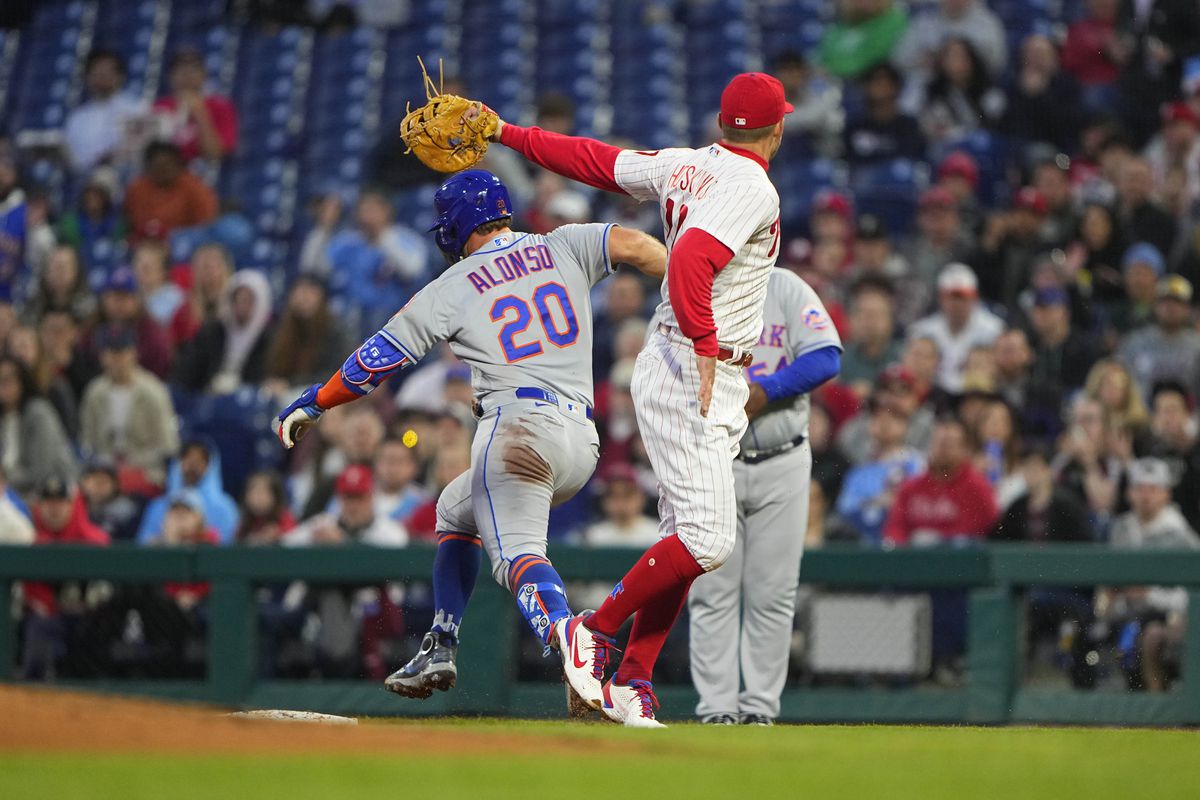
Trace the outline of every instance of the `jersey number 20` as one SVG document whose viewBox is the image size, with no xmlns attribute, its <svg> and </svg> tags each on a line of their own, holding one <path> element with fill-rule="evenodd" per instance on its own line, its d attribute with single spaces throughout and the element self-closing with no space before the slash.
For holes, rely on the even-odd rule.
<svg viewBox="0 0 1200 800">
<path fill-rule="evenodd" d="M 538 286 L 532 297 L 546 338 L 555 347 L 564 348 L 574 344 L 579 337 L 579 323 L 564 285 L 552 282 Z M 498 338 L 508 363 L 512 363 L 543 354 L 542 341 L 535 339 L 522 344 L 515 341 L 517 336 L 526 332 L 531 325 L 533 316 L 529 304 L 526 300 L 515 295 L 507 295 L 496 300 L 491 308 L 490 315 L 492 321 L 505 321 Z M 552 311 L 550 302 L 553 298 L 566 323 L 561 328 Z"/>
</svg>

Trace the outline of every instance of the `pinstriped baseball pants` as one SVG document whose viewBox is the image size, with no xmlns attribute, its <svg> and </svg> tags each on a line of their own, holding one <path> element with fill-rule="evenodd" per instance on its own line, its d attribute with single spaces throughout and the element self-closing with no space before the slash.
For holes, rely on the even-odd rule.
<svg viewBox="0 0 1200 800">
<path fill-rule="evenodd" d="M 733 463 L 748 423 L 744 410 L 749 391 L 740 368 L 718 362 L 708 418 L 700 417 L 698 403 L 699 375 L 691 342 L 654 330 L 637 359 L 631 389 L 640 432 L 659 485 L 660 535 L 676 534 L 706 572 L 719 568 L 733 551 L 736 535 L 737 515 Z"/>
</svg>

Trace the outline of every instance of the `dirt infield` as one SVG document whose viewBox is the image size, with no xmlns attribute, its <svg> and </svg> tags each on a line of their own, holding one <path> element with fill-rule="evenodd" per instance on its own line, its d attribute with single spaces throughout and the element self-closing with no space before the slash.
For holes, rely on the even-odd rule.
<svg viewBox="0 0 1200 800">
<path fill-rule="evenodd" d="M 398 724 L 366 724 L 343 726 L 230 718 L 220 709 L 40 688 L 0 687 L 0 752 L 65 752 L 211 754 L 298 753 L 413 754 L 455 751 L 502 753 L 560 752 L 577 753 L 581 743 L 534 735 L 515 735 L 510 729 L 499 735 L 419 720 Z M 631 749 L 619 743 L 588 742 L 589 749 L 621 751 Z"/>
</svg>

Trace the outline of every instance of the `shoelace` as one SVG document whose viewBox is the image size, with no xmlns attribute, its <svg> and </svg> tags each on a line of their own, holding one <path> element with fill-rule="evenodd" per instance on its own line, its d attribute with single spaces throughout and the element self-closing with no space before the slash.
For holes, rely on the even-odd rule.
<svg viewBox="0 0 1200 800">
<path fill-rule="evenodd" d="M 653 719 L 655 710 L 659 705 L 651 684 L 644 681 L 636 680 L 629 682 L 628 686 L 636 692 L 642 708 L 641 713 L 642 717 Z"/>
<path fill-rule="evenodd" d="M 611 651 L 619 653 L 620 651 L 612 640 L 599 634 L 593 633 L 592 638 L 594 649 L 592 668 L 593 677 L 598 681 L 604 682 L 604 673 L 608 663 Z"/>
</svg>

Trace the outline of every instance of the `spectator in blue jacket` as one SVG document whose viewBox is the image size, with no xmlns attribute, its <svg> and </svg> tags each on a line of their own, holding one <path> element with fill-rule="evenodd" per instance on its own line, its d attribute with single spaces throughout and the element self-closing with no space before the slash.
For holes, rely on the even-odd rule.
<svg viewBox="0 0 1200 800">
<path fill-rule="evenodd" d="M 168 499 L 180 491 L 189 488 L 197 490 L 203 502 L 205 519 L 210 527 L 216 531 L 222 545 L 231 543 L 234 538 L 239 518 L 238 506 L 232 497 L 223 490 L 219 453 L 202 441 L 194 440 L 185 444 L 178 459 L 169 466 L 164 495 L 151 502 L 143 515 L 137 538 L 138 544 L 147 544 L 161 531 L 165 515 L 169 507 Z"/>
</svg>

